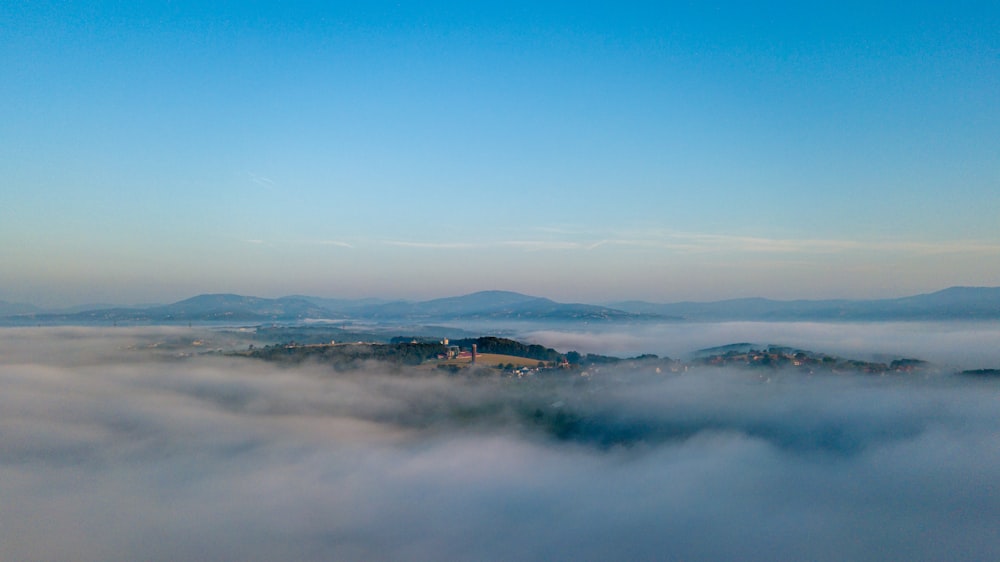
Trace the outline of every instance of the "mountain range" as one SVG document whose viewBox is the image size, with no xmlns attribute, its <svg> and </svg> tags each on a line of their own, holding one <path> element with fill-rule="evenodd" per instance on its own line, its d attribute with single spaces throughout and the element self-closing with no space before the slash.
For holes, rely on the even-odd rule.
<svg viewBox="0 0 1000 562">
<path fill-rule="evenodd" d="M 599 305 L 559 303 L 546 298 L 530 296 L 508 291 L 484 291 L 467 295 L 417 302 L 370 299 L 350 300 L 303 296 L 290 296 L 272 299 L 231 294 L 203 294 L 168 305 L 145 307 L 112 307 L 74 312 L 59 311 L 47 312 L 24 305 L 0 308 L 0 316 L 4 310 L 14 310 L 4 316 L 5 323 L 49 323 L 140 322 L 144 323 L 199 322 L 249 322 L 327 320 L 393 321 L 419 322 L 459 320 L 518 320 L 587 321 L 631 320 L 658 317 L 640 312 L 628 312 Z"/>
<path fill-rule="evenodd" d="M 814 320 L 831 321 L 998 319 L 1000 315 L 1000 287 L 953 287 L 938 292 L 893 299 L 861 300 L 778 300 L 751 298 L 706 302 L 653 303 L 641 301 L 626 301 L 601 305 L 557 302 L 550 299 L 507 291 L 484 291 L 461 296 L 414 302 L 373 299 L 337 299 L 297 295 L 271 299 L 231 294 L 203 294 L 171 304 L 139 307 L 98 307 L 88 310 L 48 311 L 26 304 L 0 302 L 0 316 L 6 324 L 47 323 L 100 323 L 123 322 L 158 323 L 189 322 L 257 322 L 323 320 L 434 322 L 469 320 L 506 320 L 598 322 L 664 320 L 679 321 L 720 321 L 733 320 L 778 321 Z"/>
<path fill-rule="evenodd" d="M 1000 287 L 952 287 L 937 292 L 893 299 L 859 300 L 794 300 L 786 301 L 757 298 L 735 299 L 711 302 L 687 302 L 660 304 L 637 301 L 618 302 L 609 305 L 629 312 L 679 317 L 689 320 L 712 321 L 738 320 L 773 321 L 817 320 L 852 320 L 863 321 L 886 320 L 927 320 L 1000 319 Z"/>
</svg>

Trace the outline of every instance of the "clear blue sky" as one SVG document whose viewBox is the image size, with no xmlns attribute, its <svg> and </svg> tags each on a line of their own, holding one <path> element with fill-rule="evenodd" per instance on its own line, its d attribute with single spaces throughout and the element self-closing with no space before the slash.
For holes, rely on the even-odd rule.
<svg viewBox="0 0 1000 562">
<path fill-rule="evenodd" d="M 700 300 L 755 295 L 783 298 L 894 296 L 962 285 L 1000 285 L 1000 7 L 995 2 L 807 3 L 566 3 L 370 2 L 223 3 L 181 2 L 5 2 L 0 14 L 0 299 L 44 304 L 166 302 L 204 292 L 429 298 L 498 287 L 565 300 Z"/>
</svg>

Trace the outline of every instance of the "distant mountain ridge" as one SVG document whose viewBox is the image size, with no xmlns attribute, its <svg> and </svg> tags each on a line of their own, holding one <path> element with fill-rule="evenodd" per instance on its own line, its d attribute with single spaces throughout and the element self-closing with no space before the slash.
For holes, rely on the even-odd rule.
<svg viewBox="0 0 1000 562">
<path fill-rule="evenodd" d="M 242 319 L 296 318 L 303 319 L 329 316 L 329 311 L 312 303 L 306 299 L 294 297 L 283 297 L 275 299 L 229 294 L 203 294 L 169 305 L 146 310 L 151 314 L 156 315 L 172 316 L 182 320 L 193 319 Z"/>
<path fill-rule="evenodd" d="M 37 306 L 25 303 L 15 303 L 4 301 L 0 301 L 0 317 L 22 314 L 30 314 L 39 312 L 42 310 Z"/>
<path fill-rule="evenodd" d="M 773 321 L 973 320 L 1000 319 L 1000 287 L 952 287 L 937 292 L 893 299 L 857 300 L 774 300 L 762 298 L 747 298 L 708 302 L 651 303 L 640 301 L 625 301 L 604 306 L 578 303 L 565 303 L 509 291 L 483 291 L 460 296 L 413 302 L 372 299 L 335 299 L 297 295 L 277 298 L 267 298 L 229 294 L 204 294 L 166 305 L 142 307 L 114 307 L 75 312 L 47 312 L 32 306 L 0 302 L 0 315 L 6 324 L 47 323 L 142 322 L 147 323 L 196 322 L 247 322 L 333 320 L 432 322 L 463 320 L 503 320 L 592 322 L 657 320 L 726 321 L 730 320 Z"/>
<path fill-rule="evenodd" d="M 573 303 L 559 303 L 543 297 L 536 297 L 508 291 L 483 291 L 456 297 L 448 297 L 419 302 L 400 302 L 375 305 L 357 310 L 358 315 L 375 319 L 407 318 L 418 320 L 478 319 L 603 320 L 638 318 L 648 316 L 644 313 L 632 313 L 603 306 Z"/>
<path fill-rule="evenodd" d="M 748 298 L 709 302 L 686 302 L 663 304 L 634 301 L 619 302 L 609 305 L 626 311 L 675 316 L 690 320 L 716 321 L 733 320 L 791 321 L 798 320 L 948 320 L 971 319 L 1000 319 L 1000 287 L 952 287 L 937 292 L 893 299 L 853 300 L 842 299 L 830 300 L 793 300 L 785 301 L 760 298 Z"/>
<path fill-rule="evenodd" d="M 628 312 L 598 305 L 558 303 L 549 299 L 505 291 L 483 291 L 466 295 L 416 302 L 361 299 L 356 301 L 300 296 L 283 297 L 274 299 L 232 294 L 203 294 L 171 304 L 146 308 L 115 307 L 70 313 L 27 312 L 7 316 L 7 322 L 71 323 L 76 322 L 253 322 L 311 320 L 438 321 L 469 319 L 576 321 L 603 321 L 647 318 L 648 314 Z"/>
<path fill-rule="evenodd" d="M 97 309 L 72 313 L 43 313 L 23 314 L 12 318 L 42 322 L 158 322 L 249 321 L 288 320 L 330 317 L 330 312 L 304 299 L 287 297 L 275 299 L 229 294 L 203 294 L 171 304 L 144 308 L 121 307 Z"/>
</svg>

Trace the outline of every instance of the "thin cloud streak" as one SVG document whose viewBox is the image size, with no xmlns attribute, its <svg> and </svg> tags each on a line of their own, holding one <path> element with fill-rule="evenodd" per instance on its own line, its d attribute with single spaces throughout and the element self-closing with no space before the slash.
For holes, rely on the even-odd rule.
<svg viewBox="0 0 1000 562">
<path fill-rule="evenodd" d="M 386 240 L 381 243 L 388 246 L 408 248 L 431 249 L 472 249 L 479 248 L 484 246 L 471 243 L 457 242 L 431 242 L 409 241 Z"/>
<path fill-rule="evenodd" d="M 516 240 L 514 241 L 505 241 L 496 243 L 496 246 L 519 248 L 528 251 L 551 251 L 582 250 L 587 251 L 592 250 L 606 243 L 603 241 L 592 243 L 583 243 L 568 241 L 534 240 Z"/>
<path fill-rule="evenodd" d="M 353 249 L 355 247 L 352 244 L 344 241 L 334 240 L 322 240 L 309 243 L 322 246 L 332 246 L 345 248 L 349 248 Z"/>
<path fill-rule="evenodd" d="M 248 172 L 251 182 L 258 186 L 272 191 L 275 187 L 275 182 L 267 177 L 260 176 L 252 172 Z"/>
<path fill-rule="evenodd" d="M 634 233 L 624 237 L 609 236 L 592 240 L 583 240 L 567 231 L 566 238 L 549 240 L 525 239 L 468 242 L 382 241 L 386 245 L 400 247 L 434 249 L 485 249 L 502 247 L 522 249 L 526 251 L 589 251 L 604 247 L 661 250 L 685 254 L 737 253 L 789 255 L 793 254 L 814 255 L 827 255 L 857 253 L 886 253 L 922 256 L 949 254 L 1000 255 L 1000 245 L 975 240 L 934 243 L 903 241 L 873 241 L 822 239 L 788 239 L 703 233 L 671 232 Z"/>
<path fill-rule="evenodd" d="M 689 238 L 698 242 L 695 247 L 719 249 L 730 251 L 774 253 L 829 254 L 856 252 L 878 252 L 923 255 L 967 253 L 988 255 L 993 254 L 1000 254 L 1000 245 L 991 244 L 977 241 L 960 241 L 940 243 L 930 243 L 899 241 L 880 241 L 876 242 L 849 240 L 793 239 L 779 239 L 715 235 L 682 235 L 678 238 Z"/>
<path fill-rule="evenodd" d="M 274 242 L 262 239 L 243 239 L 245 243 L 256 245 L 261 245 L 274 248 L 280 245 L 297 246 L 325 246 L 347 248 L 353 249 L 355 246 L 349 242 L 338 240 L 316 240 L 296 241 Z"/>
</svg>

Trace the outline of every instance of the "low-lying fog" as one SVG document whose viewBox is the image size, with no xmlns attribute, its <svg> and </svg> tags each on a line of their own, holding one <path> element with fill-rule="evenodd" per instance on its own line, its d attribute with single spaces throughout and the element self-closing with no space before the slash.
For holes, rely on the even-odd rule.
<svg viewBox="0 0 1000 562">
<path fill-rule="evenodd" d="M 554 325 L 542 328 L 526 324 L 507 326 L 511 332 L 537 343 L 563 351 L 574 350 L 620 356 L 633 356 L 644 353 L 654 353 L 675 358 L 684 358 L 694 350 L 737 342 L 783 345 L 866 360 L 888 356 L 916 358 L 959 369 L 1000 368 L 1000 322 L 971 322 L 873 322 L 845 323 L 797 322 L 641 323 L 628 326 L 592 324 L 584 328 Z"/>
<path fill-rule="evenodd" d="M 323 365 L 289 367 L 235 357 L 178 356 L 214 345 L 236 344 L 233 336 L 179 329 L 38 328 L 0 330 L 0 560 L 736 560 L 1000 560 L 1000 381 L 948 375 L 908 376 L 816 375 L 736 370 L 692 370 L 685 373 L 619 372 L 531 379 L 442 375 L 378 365 L 354 373 L 338 373 Z M 829 353 L 853 347 L 940 360 L 979 345 L 997 347 L 996 332 L 928 334 L 870 330 L 850 336 L 851 325 L 803 327 L 798 341 L 732 324 L 696 326 L 717 334 L 674 334 L 694 348 L 740 341 L 793 344 Z M 596 337 L 619 342 L 600 351 L 668 352 L 681 342 L 645 349 L 644 342 L 605 333 Z M 558 334 L 546 331 L 544 343 L 563 349 L 581 347 Z"/>
</svg>

